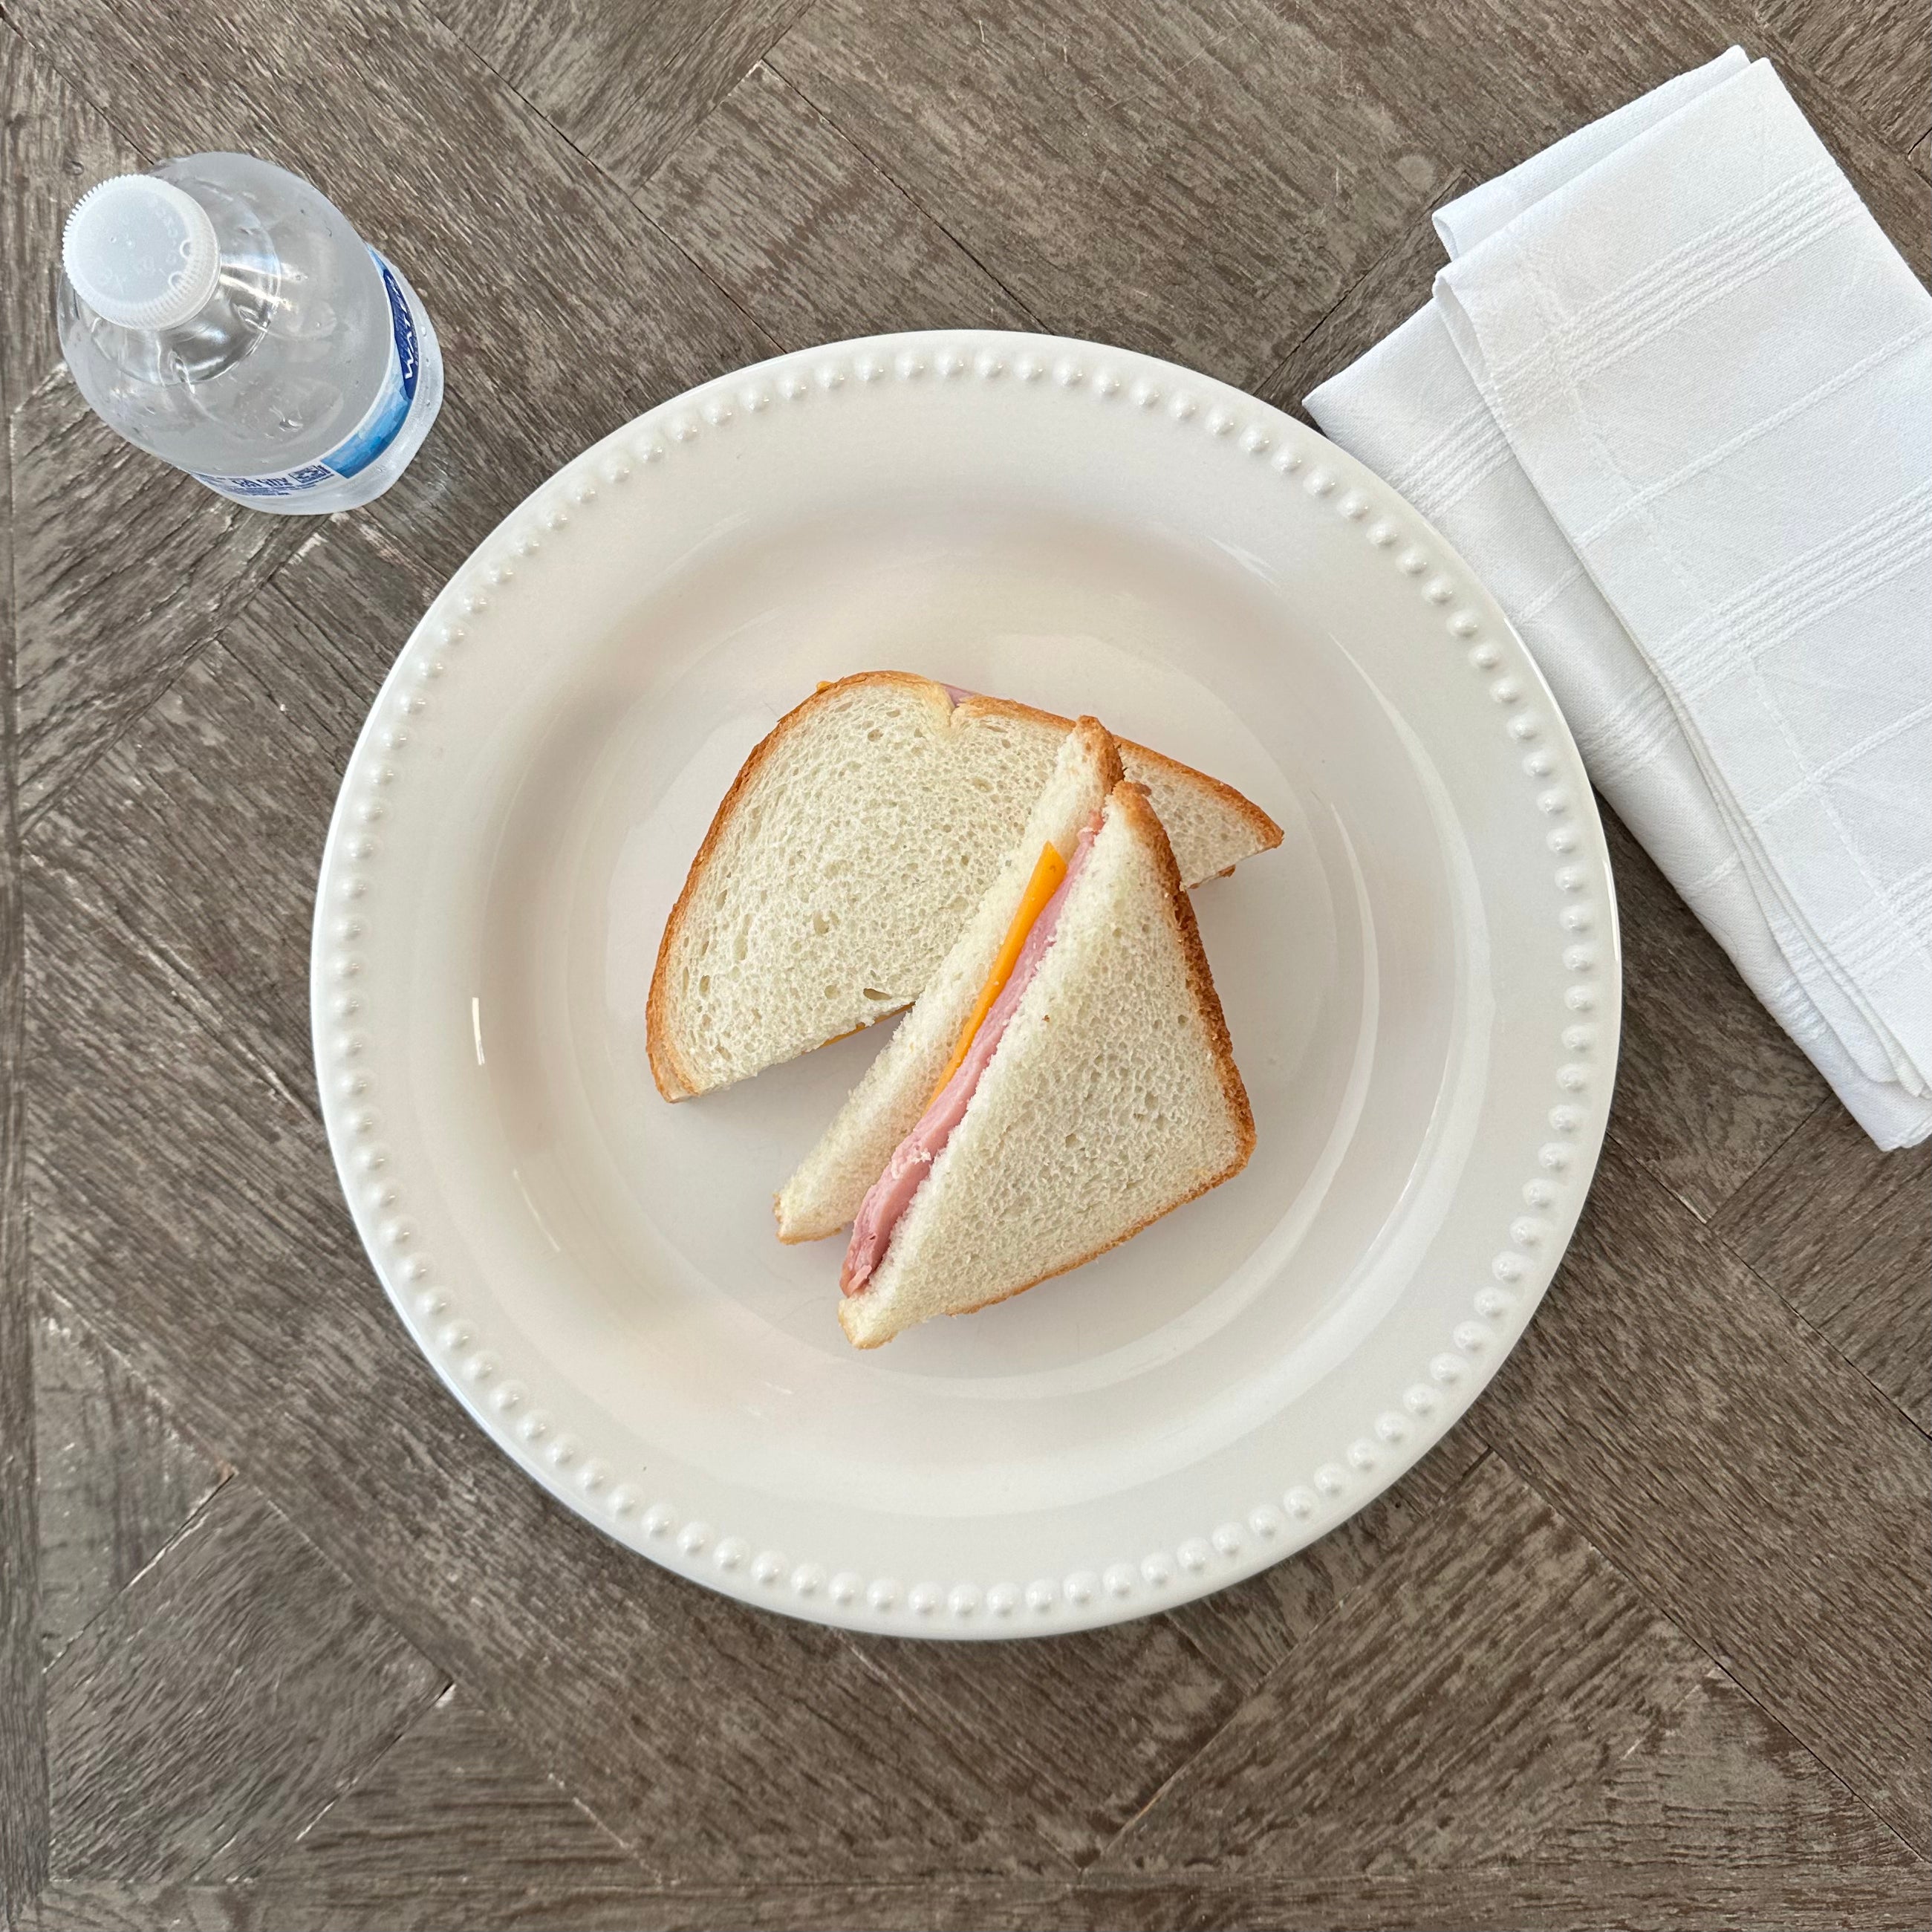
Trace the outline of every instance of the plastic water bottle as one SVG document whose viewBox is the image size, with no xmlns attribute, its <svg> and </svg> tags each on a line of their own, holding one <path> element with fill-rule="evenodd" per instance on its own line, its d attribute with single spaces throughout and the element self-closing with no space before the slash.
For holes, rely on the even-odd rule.
<svg viewBox="0 0 1932 1932">
<path fill-rule="evenodd" d="M 289 514 L 325 514 L 368 502 L 394 483 L 424 440 L 442 402 L 442 370 L 435 332 L 402 273 L 361 240 L 344 216 L 308 182 L 261 159 L 208 152 L 98 184 L 74 207 L 64 230 L 58 324 L 67 364 L 87 402 L 122 436 L 226 496 L 259 508 Z"/>
</svg>

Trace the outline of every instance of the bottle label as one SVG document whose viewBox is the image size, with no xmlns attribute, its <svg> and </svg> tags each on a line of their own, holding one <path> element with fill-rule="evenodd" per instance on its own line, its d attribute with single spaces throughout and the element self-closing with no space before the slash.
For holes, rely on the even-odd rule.
<svg viewBox="0 0 1932 1932">
<path fill-rule="evenodd" d="M 420 370 L 420 353 L 417 332 L 406 296 L 392 267 L 373 248 L 369 250 L 380 272 L 388 304 L 392 330 L 388 369 L 382 387 L 360 422 L 346 438 L 322 458 L 295 469 L 270 474 L 238 476 L 193 472 L 205 484 L 231 496 L 287 497 L 356 475 L 378 458 L 394 441 L 406 421 L 416 393 Z"/>
</svg>

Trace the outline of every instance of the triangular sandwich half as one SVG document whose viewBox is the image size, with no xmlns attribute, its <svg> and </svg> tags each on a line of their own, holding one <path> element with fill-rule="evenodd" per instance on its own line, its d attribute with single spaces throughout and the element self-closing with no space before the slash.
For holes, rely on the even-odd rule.
<svg viewBox="0 0 1932 1932">
<path fill-rule="evenodd" d="M 653 1076 L 666 1099 L 681 1100 L 743 1078 L 905 1008 L 922 992 L 1022 828 L 1071 724 L 1066 718 L 906 674 L 880 671 L 829 684 L 783 718 L 749 757 L 718 809 L 665 927 L 649 993 L 646 1040 Z M 1281 842 L 1280 827 L 1232 788 L 1142 747 L 1122 745 L 1126 774 L 1144 783 L 1172 838 L 1184 882 L 1191 886 Z"/>
<path fill-rule="evenodd" d="M 1120 747 L 1096 719 L 1082 717 L 1062 742 L 1050 775 L 1020 836 L 947 954 L 820 1140 L 776 1198 L 775 1210 L 780 1239 L 794 1243 L 830 1237 L 852 1222 L 865 1196 L 934 1094 L 978 1001 L 985 1000 L 1001 952 L 1021 914 L 1040 910 L 1041 855 L 1050 848 L 1063 860 L 1074 854 L 1080 833 L 1097 815 L 1124 773 Z"/>
<path fill-rule="evenodd" d="M 1010 974 L 951 1076 L 862 1202 L 842 1277 L 841 1323 L 855 1345 L 871 1348 L 934 1315 L 965 1313 L 1004 1299 L 1090 1259 L 1240 1171 L 1255 1144 L 1252 1117 L 1208 966 L 1166 832 L 1142 788 L 1122 782 L 1076 844 L 1064 880 L 1032 922 Z"/>
</svg>

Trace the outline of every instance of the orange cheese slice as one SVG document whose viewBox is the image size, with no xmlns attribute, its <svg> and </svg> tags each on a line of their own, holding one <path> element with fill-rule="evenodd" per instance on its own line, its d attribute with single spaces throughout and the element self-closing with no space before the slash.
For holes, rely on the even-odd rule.
<svg viewBox="0 0 1932 1932">
<path fill-rule="evenodd" d="M 964 1062 L 976 1034 L 1007 981 L 1033 926 L 1066 874 L 1067 862 L 1051 842 L 1044 845 L 997 954 L 993 966 L 976 1000 L 953 1052 L 932 1093 L 935 1100 Z"/>
</svg>

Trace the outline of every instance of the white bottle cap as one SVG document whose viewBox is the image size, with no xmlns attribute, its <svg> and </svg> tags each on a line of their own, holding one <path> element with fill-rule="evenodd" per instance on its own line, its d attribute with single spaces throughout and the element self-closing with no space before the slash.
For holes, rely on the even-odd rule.
<svg viewBox="0 0 1932 1932">
<path fill-rule="evenodd" d="M 214 296 L 220 277 L 220 251 L 214 227 L 206 210 L 181 188 L 153 176 L 128 174 L 105 181 L 87 191 L 69 214 L 63 238 L 63 265 L 80 299 L 106 322 L 131 328 L 158 329 L 177 326 L 199 313 Z"/>
</svg>

